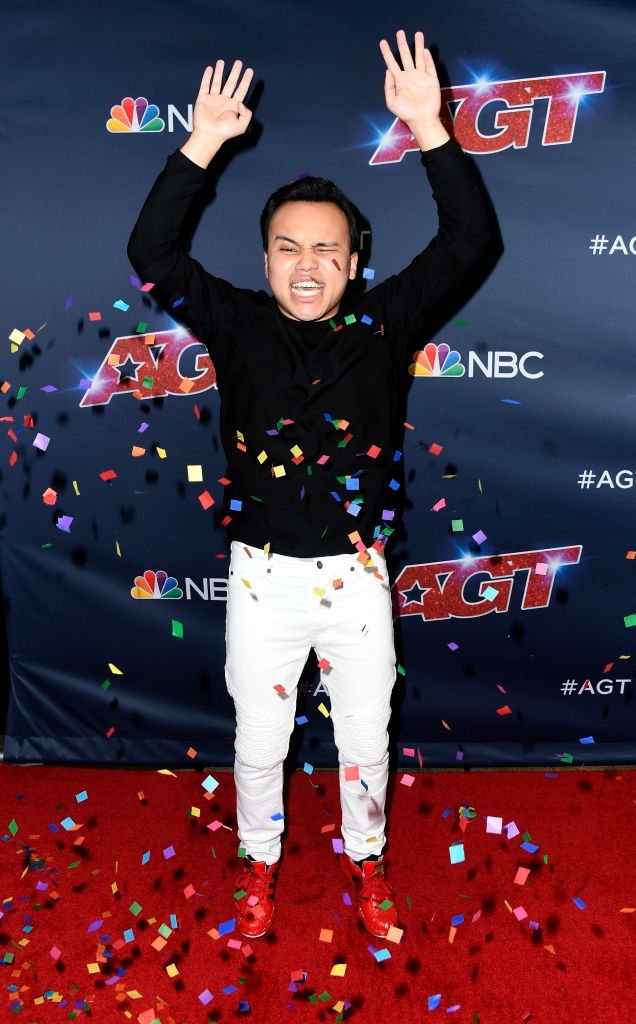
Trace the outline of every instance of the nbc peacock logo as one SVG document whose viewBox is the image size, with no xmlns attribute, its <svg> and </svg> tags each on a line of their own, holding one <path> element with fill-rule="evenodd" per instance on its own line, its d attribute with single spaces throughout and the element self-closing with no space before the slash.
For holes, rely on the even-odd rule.
<svg viewBox="0 0 636 1024">
<path fill-rule="evenodd" d="M 143 575 L 135 577 L 135 585 L 131 590 L 131 596 L 136 599 L 179 599 L 183 597 L 183 592 L 179 586 L 176 578 L 170 576 L 163 570 L 154 571 L 146 570 Z"/>
<path fill-rule="evenodd" d="M 444 343 L 437 345 L 433 343 L 428 343 L 425 348 L 414 353 L 414 362 L 409 365 L 409 373 L 414 376 L 437 377 L 459 377 L 465 375 L 465 368 L 461 361 L 460 353 Z"/>
<path fill-rule="evenodd" d="M 126 96 L 120 103 L 111 108 L 111 116 L 106 125 L 108 132 L 115 133 L 159 132 L 165 129 L 165 121 L 159 116 L 159 107 L 154 104 L 149 104 L 145 97 L 139 97 L 135 99 Z"/>
</svg>

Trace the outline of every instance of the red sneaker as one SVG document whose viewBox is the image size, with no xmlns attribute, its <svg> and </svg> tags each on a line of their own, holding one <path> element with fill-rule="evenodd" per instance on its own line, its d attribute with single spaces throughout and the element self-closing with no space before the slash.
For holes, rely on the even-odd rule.
<svg viewBox="0 0 636 1024">
<path fill-rule="evenodd" d="M 396 894 L 384 876 L 384 861 L 382 857 L 379 861 L 364 860 L 361 867 L 343 852 L 340 858 L 340 863 L 346 875 L 354 884 L 358 893 L 358 915 L 367 930 L 374 936 L 380 938 L 386 937 L 390 927 L 398 925 L 398 916 L 395 904 Z M 389 906 L 381 907 L 386 901 L 390 902 Z"/>
<path fill-rule="evenodd" d="M 238 929 L 242 935 L 251 938 L 263 937 L 269 929 L 273 921 L 275 908 L 274 896 L 276 879 L 278 870 L 278 862 L 268 866 L 265 862 L 249 860 L 246 856 L 243 871 L 236 879 L 237 891 L 244 890 L 244 895 L 237 900 L 238 908 Z"/>
</svg>

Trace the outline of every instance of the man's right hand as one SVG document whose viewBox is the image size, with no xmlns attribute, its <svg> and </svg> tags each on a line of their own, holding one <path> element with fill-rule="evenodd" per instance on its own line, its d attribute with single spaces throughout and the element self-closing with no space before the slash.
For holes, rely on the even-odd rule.
<svg viewBox="0 0 636 1024">
<path fill-rule="evenodd" d="M 205 67 L 193 114 L 193 132 L 181 150 L 188 158 L 202 167 L 207 167 L 224 142 L 245 132 L 253 114 L 243 103 L 253 77 L 253 68 L 246 68 L 241 77 L 242 62 L 236 59 L 223 87 L 224 60 L 217 60 L 216 65 Z"/>
</svg>

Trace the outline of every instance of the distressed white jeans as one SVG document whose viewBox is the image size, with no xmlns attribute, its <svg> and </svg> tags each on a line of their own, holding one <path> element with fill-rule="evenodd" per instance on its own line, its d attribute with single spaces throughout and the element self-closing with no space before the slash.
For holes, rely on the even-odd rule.
<svg viewBox="0 0 636 1024">
<path fill-rule="evenodd" d="M 236 709 L 235 770 L 238 833 L 241 846 L 256 859 L 271 864 L 280 858 L 283 827 L 283 766 L 295 720 L 297 683 L 311 648 L 330 665 L 321 668 L 321 678 L 329 697 L 339 764 L 343 846 L 347 854 L 357 861 L 382 851 L 385 841 L 385 803 L 388 772 L 388 720 L 396 671 L 390 590 L 384 554 L 371 551 L 376 570 L 363 567 L 356 553 L 305 559 L 270 553 L 234 541 L 231 548 L 226 626 L 226 685 Z M 359 779 L 345 778 L 345 768 L 358 769 Z"/>
</svg>

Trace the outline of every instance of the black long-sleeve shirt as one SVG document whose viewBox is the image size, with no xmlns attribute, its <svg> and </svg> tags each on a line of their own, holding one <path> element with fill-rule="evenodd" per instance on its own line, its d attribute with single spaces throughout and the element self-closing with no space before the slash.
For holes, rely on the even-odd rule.
<svg viewBox="0 0 636 1024">
<path fill-rule="evenodd" d="M 282 554 L 309 557 L 353 551 L 358 534 L 365 547 L 381 547 L 395 528 L 400 451 L 399 396 L 412 356 L 414 341 L 436 303 L 449 297 L 484 253 L 494 235 L 489 212 L 475 169 L 453 139 L 421 155 L 438 209 L 439 232 L 405 269 L 355 299 L 344 298 L 331 321 L 303 322 L 286 317 L 268 292 L 239 288 L 207 272 L 184 248 L 180 237 L 191 200 L 203 183 L 206 172 L 178 150 L 169 156 L 140 213 L 128 245 L 129 259 L 142 280 L 154 282 L 153 296 L 207 347 L 215 366 L 220 403 L 220 432 L 228 463 L 227 507 L 230 538 Z"/>
</svg>

